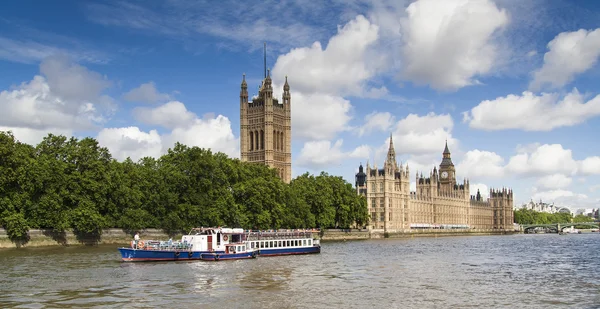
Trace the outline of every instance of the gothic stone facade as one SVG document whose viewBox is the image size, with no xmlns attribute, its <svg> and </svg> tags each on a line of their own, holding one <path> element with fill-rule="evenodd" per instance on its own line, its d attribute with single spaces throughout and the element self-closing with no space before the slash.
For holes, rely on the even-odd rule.
<svg viewBox="0 0 600 309">
<path fill-rule="evenodd" d="M 240 99 L 240 138 L 241 160 L 256 163 L 265 164 L 277 170 L 281 179 L 288 184 L 291 180 L 291 101 L 290 88 L 286 78 L 283 88 L 282 104 L 273 95 L 272 81 L 269 72 L 263 81 L 258 94 L 250 103 L 248 99 L 247 83 L 244 76 L 241 86 Z"/>
<path fill-rule="evenodd" d="M 356 175 L 356 184 L 357 192 L 367 198 L 368 208 L 371 215 L 369 229 L 382 229 L 386 231 L 398 231 L 414 229 L 460 229 L 513 230 L 513 194 L 511 189 L 490 190 L 489 198 L 485 201 L 479 192 L 474 196 L 470 196 L 469 180 L 465 179 L 462 184 L 457 183 L 455 169 L 447 143 L 443 155 L 439 170 L 435 166 L 426 179 L 422 174 L 416 176 L 416 191 L 410 192 L 409 170 L 408 163 L 405 167 L 396 163 L 396 156 L 392 140 L 390 136 L 390 144 L 387 156 L 382 169 L 371 168 L 367 162 L 366 172 L 361 164 Z"/>
</svg>

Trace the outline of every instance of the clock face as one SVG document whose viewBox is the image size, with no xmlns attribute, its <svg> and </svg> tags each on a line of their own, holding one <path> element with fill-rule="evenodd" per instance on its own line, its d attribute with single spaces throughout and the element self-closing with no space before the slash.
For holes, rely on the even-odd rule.
<svg viewBox="0 0 600 309">
<path fill-rule="evenodd" d="M 441 173 L 442 178 L 444 178 L 444 179 L 448 177 L 448 173 L 445 171 Z"/>
</svg>

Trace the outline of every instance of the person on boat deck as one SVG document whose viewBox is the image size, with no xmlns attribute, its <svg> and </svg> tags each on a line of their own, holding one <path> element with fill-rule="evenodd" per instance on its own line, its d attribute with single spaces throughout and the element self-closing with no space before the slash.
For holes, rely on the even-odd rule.
<svg viewBox="0 0 600 309">
<path fill-rule="evenodd" d="M 135 248 L 137 248 L 138 243 L 140 239 L 139 233 L 136 233 L 134 237 Z"/>
</svg>

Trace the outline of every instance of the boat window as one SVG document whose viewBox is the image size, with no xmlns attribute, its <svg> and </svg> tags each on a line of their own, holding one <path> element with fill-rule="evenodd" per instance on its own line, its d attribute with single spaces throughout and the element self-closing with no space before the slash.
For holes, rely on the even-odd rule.
<svg viewBox="0 0 600 309">
<path fill-rule="evenodd" d="M 273 245 L 273 241 L 270 241 L 269 243 L 269 247 L 271 247 L 272 249 Z"/>
<path fill-rule="evenodd" d="M 298 247 L 298 240 L 296 240 L 294 242 L 296 247 L 297 245 Z"/>
<path fill-rule="evenodd" d="M 281 247 L 281 243 L 283 242 L 279 241 L 278 242 L 278 247 Z"/>
<path fill-rule="evenodd" d="M 290 247 L 288 246 L 290 246 L 290 242 L 288 239 L 286 242 L 286 246 Z"/>
<path fill-rule="evenodd" d="M 262 240 L 260 243 L 260 248 L 264 248 L 264 243 Z"/>
<path fill-rule="evenodd" d="M 311 243 L 311 239 L 308 240 L 308 244 L 310 247 Z"/>
<path fill-rule="evenodd" d="M 303 246 L 306 246 L 307 244 L 306 239 L 305 239 L 301 242 L 303 242 Z"/>
</svg>

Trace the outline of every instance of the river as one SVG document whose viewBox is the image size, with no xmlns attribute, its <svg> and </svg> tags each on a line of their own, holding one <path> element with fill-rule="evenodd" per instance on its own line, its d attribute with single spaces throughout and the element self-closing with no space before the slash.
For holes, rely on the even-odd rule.
<svg viewBox="0 0 600 309">
<path fill-rule="evenodd" d="M 57 247 L 10 249 L 0 250 L 0 308 L 293 308 L 588 308 L 600 308 L 600 234 L 548 235 L 477 236 L 371 240 L 322 243 L 322 254 L 282 257 L 261 257 L 251 260 L 212 262 L 178 262 L 122 263 L 115 245 L 91 247 Z"/>
</svg>

